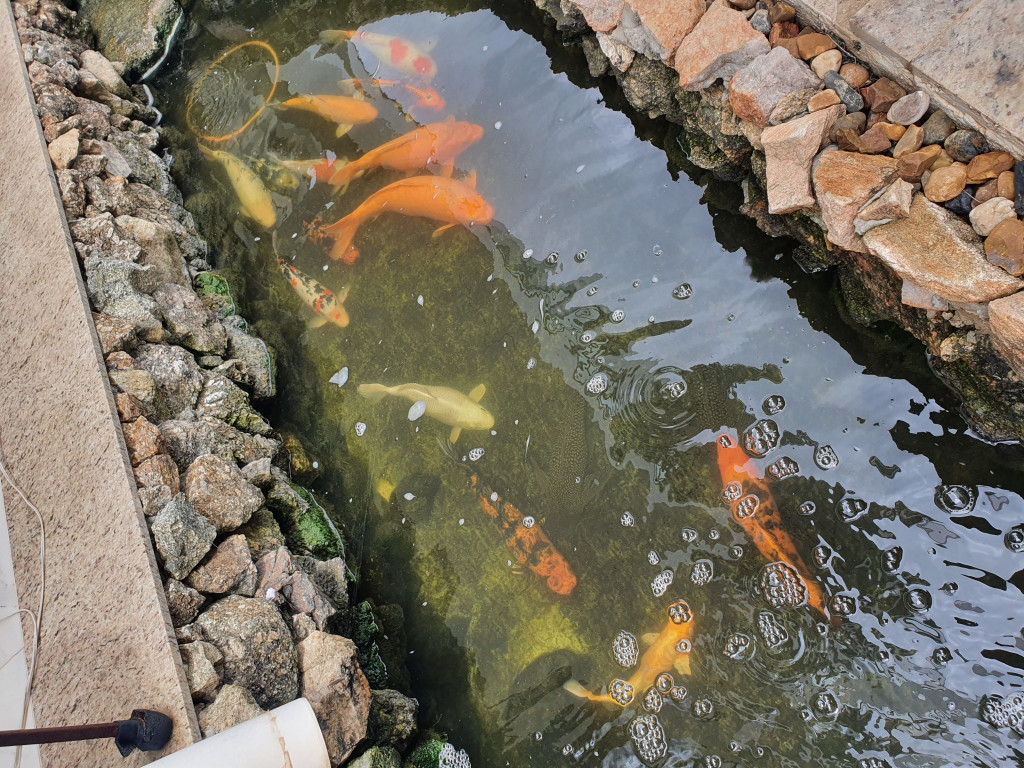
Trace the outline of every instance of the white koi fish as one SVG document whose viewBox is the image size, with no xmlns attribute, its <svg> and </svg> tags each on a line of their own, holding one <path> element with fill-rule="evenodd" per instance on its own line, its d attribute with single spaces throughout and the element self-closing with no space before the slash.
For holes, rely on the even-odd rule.
<svg viewBox="0 0 1024 768">
<path fill-rule="evenodd" d="M 377 383 L 359 385 L 357 393 L 375 402 L 387 395 L 403 397 L 414 403 L 421 402 L 425 404 L 425 414 L 453 428 L 450 437 L 452 443 L 456 442 L 463 429 L 472 430 L 490 430 L 494 424 L 494 419 L 491 413 L 477 403 L 485 393 L 485 387 L 482 383 L 472 390 L 468 396 L 448 387 L 408 383 L 390 387 Z"/>
</svg>

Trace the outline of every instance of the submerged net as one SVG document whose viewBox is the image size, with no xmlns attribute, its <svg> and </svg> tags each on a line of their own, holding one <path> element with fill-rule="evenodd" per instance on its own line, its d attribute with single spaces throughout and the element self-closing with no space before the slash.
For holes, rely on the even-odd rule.
<svg viewBox="0 0 1024 768">
<path fill-rule="evenodd" d="M 261 41 L 247 41 L 226 51 L 205 70 L 190 93 L 186 105 L 186 124 L 198 138 L 209 143 L 222 143 L 238 137 L 252 125 L 272 101 L 279 80 L 280 66 L 277 54 L 269 44 Z"/>
</svg>

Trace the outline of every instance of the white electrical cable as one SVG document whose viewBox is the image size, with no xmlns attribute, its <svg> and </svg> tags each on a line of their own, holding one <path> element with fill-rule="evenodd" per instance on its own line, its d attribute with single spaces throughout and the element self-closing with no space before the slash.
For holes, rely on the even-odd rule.
<svg viewBox="0 0 1024 768">
<path fill-rule="evenodd" d="M 23 707 L 21 728 L 26 729 L 30 699 L 36 666 L 45 591 L 45 528 L 42 515 L 37 508 L 27 497 L 11 477 L 4 463 L 0 460 L 0 474 L 17 493 L 25 503 L 36 515 L 40 529 L 40 553 L 39 558 L 40 580 L 39 605 L 36 612 L 26 608 L 20 608 L 10 615 L 25 613 L 31 617 L 33 624 L 33 637 L 31 657 L 28 667 L 28 672 Z M 15 768 L 20 768 L 22 749 L 20 745 L 16 750 Z"/>
</svg>

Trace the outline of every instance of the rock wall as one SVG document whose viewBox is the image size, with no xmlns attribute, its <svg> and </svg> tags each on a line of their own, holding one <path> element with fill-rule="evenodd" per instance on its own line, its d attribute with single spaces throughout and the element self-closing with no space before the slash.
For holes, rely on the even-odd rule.
<svg viewBox="0 0 1024 768">
<path fill-rule="evenodd" d="M 581 44 L 593 76 L 614 76 L 629 102 L 641 112 L 685 126 L 688 159 L 719 177 L 741 183 L 744 195 L 742 211 L 770 236 L 790 236 L 801 242 L 794 255 L 806 271 L 833 269 L 850 318 L 865 325 L 891 320 L 925 343 L 932 369 L 960 398 L 964 415 L 978 432 L 989 440 L 1024 440 L 1024 222 L 1024 165 L 1007 152 L 991 150 L 984 134 L 960 128 L 920 90 L 908 93 L 899 83 L 876 75 L 837 46 L 833 38 L 798 24 L 794 7 L 778 0 L 666 0 L 652 3 L 620 0 L 535 0 L 565 34 Z"/>
<path fill-rule="evenodd" d="M 334 766 L 373 744 L 353 765 L 399 765 L 403 754 L 419 759 L 452 748 L 435 737 L 416 737 L 417 701 L 385 687 L 387 673 L 367 670 L 379 689 L 374 691 L 359 661 L 380 664 L 372 645 L 376 628 L 366 603 L 350 608 L 344 542 L 327 513 L 306 489 L 292 483 L 285 469 L 302 462 L 297 441 L 277 435 L 251 402 L 275 396 L 274 356 L 237 313 L 227 283 L 206 263 L 207 249 L 168 174 L 168 163 L 161 154 L 156 112 L 144 104 L 145 91 L 121 78 L 126 69 L 81 42 L 75 13 L 53 0 L 26 0 L 13 6 L 37 109 L 83 275 L 138 491 L 164 581 L 168 607 L 202 732 L 206 737 L 302 695 L 316 711 Z M 342 636 L 342 632 L 364 637 L 362 645 Z"/>
</svg>

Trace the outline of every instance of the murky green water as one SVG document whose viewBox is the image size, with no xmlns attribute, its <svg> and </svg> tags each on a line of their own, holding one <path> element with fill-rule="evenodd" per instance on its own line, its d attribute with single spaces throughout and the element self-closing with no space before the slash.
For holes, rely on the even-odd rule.
<svg viewBox="0 0 1024 768">
<path fill-rule="evenodd" d="M 200 14 L 181 61 L 158 85 L 168 121 L 182 128 L 186 94 L 214 58 L 244 39 L 266 40 L 281 58 L 278 98 L 339 91 L 338 80 L 373 75 L 417 84 L 352 44 L 321 49 L 320 30 L 359 28 L 431 44 L 444 110 L 431 109 L 401 85 L 365 88 L 380 117 L 336 139 L 332 123 L 312 115 L 268 110 L 228 149 L 271 174 L 270 158 L 316 158 L 327 149 L 351 159 L 418 126 L 452 116 L 484 127 L 484 138 L 457 157 L 455 178 L 475 170 L 478 190 L 497 211 L 493 223 L 432 234 L 439 223 L 390 213 L 360 227 L 354 266 L 333 262 L 305 235 L 308 221 L 335 221 L 401 173 L 370 173 L 336 196 L 324 183 L 279 186 L 274 234 L 242 219 L 222 168 L 184 150 L 175 158 L 199 220 L 255 329 L 278 350 L 280 377 L 273 422 L 302 436 L 320 469 L 315 485 L 347 525 L 360 596 L 402 607 L 405 630 L 382 608 L 384 657 L 405 631 L 412 686 L 422 703 L 423 724 L 447 733 L 479 766 L 538 765 L 994 766 L 1020 763 L 1019 730 L 997 729 L 979 717 L 983 696 L 1011 697 L 1024 684 L 1020 471 L 1024 455 L 1018 446 L 990 446 L 971 435 L 916 344 L 890 328 L 859 329 L 843 323 L 830 276 L 802 274 L 788 257 L 791 244 L 768 240 L 738 213 L 739 188 L 701 177 L 682 158 L 675 129 L 625 111 L 611 86 L 589 80 L 582 57 L 518 1 L 490 10 L 475 5 L 323 1 Z M 746 494 L 761 477 L 808 572 L 824 591 L 835 624 L 807 605 L 790 606 L 765 578 L 766 559 L 730 513 L 716 459 L 722 433 L 760 449 Z M 667 610 L 682 598 L 693 612 L 688 675 L 669 665 L 645 676 L 628 707 L 579 699 L 562 688 L 571 679 L 595 693 L 637 671 L 620 665 L 645 652 L 642 635 L 674 629 Z M 427 416 L 409 420 L 411 399 L 360 397 L 357 386 L 375 383 L 443 385 L 467 394 L 481 383 L 493 430 L 463 431 L 453 448 L 445 445 L 451 428 Z M 308 327 L 312 314 L 276 267 L 278 256 L 346 298 L 350 326 Z M 226 79 L 217 108 L 234 120 L 267 95 L 267 67 L 259 63 Z M 532 537 L 542 530 L 578 580 L 570 595 L 557 594 L 538 571 L 558 561 Z M 534 559 L 523 561 L 485 510 L 493 490 L 499 514 L 529 516 L 513 537 Z M 989 720 L 1024 728 L 1024 706 L 991 707 Z M 390 686 L 408 685 L 401 663 L 390 658 Z M 656 672 L 671 673 L 663 692 L 648 693 Z M 346 369 L 344 386 L 329 381 Z"/>
</svg>

